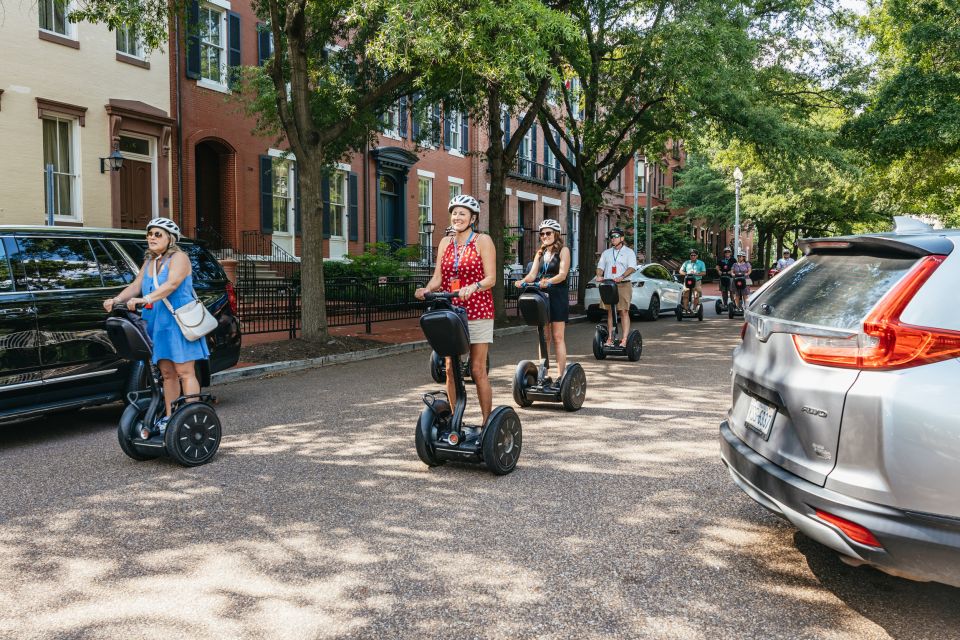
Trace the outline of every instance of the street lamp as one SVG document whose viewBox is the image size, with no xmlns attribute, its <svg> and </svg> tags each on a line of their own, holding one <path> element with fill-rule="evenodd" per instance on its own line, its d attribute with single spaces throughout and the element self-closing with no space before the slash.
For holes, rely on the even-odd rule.
<svg viewBox="0 0 960 640">
<path fill-rule="evenodd" d="M 733 174 L 735 185 L 735 220 L 734 224 L 735 246 L 735 256 L 739 254 L 740 248 L 740 212 L 739 208 L 740 190 L 743 178 L 743 174 L 739 167 L 736 167 Z"/>
<path fill-rule="evenodd" d="M 435 227 L 435 223 L 428 221 L 422 222 L 422 233 L 424 237 L 421 246 L 422 257 L 424 255 L 426 264 L 432 265 L 433 253 L 432 237 Z"/>
<path fill-rule="evenodd" d="M 114 171 L 119 171 L 122 167 L 124 158 L 120 153 L 118 149 L 114 149 L 108 157 L 104 158 L 100 158 L 100 169 L 101 173 L 106 173 L 106 164 L 109 164 L 109 170 Z"/>
</svg>

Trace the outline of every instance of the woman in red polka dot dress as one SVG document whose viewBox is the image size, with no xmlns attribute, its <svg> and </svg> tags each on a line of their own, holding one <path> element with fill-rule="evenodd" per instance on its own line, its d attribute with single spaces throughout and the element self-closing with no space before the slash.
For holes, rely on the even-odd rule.
<svg viewBox="0 0 960 640">
<path fill-rule="evenodd" d="M 495 246 L 488 235 L 475 232 L 480 210 L 479 202 L 471 196 L 458 195 L 451 200 L 448 207 L 451 223 L 456 234 L 442 238 L 438 248 L 439 257 L 433 276 L 426 286 L 417 290 L 414 295 L 421 301 L 426 293 L 440 291 L 459 291 L 460 304 L 466 309 L 470 336 L 471 375 L 476 387 L 484 425 L 492 409 L 492 390 L 486 370 L 486 363 L 489 346 L 493 341 L 494 308 L 491 290 L 496 280 L 496 259 Z M 456 401 L 452 370 L 452 360 L 447 357 L 447 393 L 452 406 Z"/>
</svg>

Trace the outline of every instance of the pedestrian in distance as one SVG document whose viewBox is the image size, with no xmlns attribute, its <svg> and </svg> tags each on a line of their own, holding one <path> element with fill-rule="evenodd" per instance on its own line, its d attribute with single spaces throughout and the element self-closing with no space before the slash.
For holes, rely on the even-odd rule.
<svg viewBox="0 0 960 640">
<path fill-rule="evenodd" d="M 131 312 L 139 305 L 144 305 L 143 314 L 153 346 L 153 363 L 159 367 L 162 376 L 166 414 L 158 423 L 162 433 L 171 414 L 171 401 L 183 395 L 200 394 L 200 385 L 196 375 L 196 361 L 209 359 L 209 351 L 205 339 L 187 340 L 176 321 L 171 309 L 178 309 L 195 299 L 192 277 L 192 266 L 189 257 L 177 244 L 181 236 L 179 227 L 169 218 L 157 218 L 151 219 L 146 228 L 147 250 L 141 267 L 134 281 L 117 296 L 104 301 L 103 306 L 108 313 L 118 304 L 125 304 Z"/>
<path fill-rule="evenodd" d="M 548 355 L 552 349 L 557 365 L 557 375 L 556 380 L 560 380 L 566 367 L 567 355 L 565 343 L 565 325 L 569 318 L 569 294 L 568 277 L 571 260 L 570 250 L 563 244 L 560 223 L 552 219 L 545 219 L 539 226 L 538 231 L 541 244 L 535 255 L 530 272 L 514 284 L 518 288 L 523 287 L 523 283 L 535 283 L 548 295 L 551 321 L 545 332 Z M 545 384 L 552 382 L 549 378 Z"/>
<path fill-rule="evenodd" d="M 794 263 L 796 261 L 791 257 L 791 253 L 789 249 L 783 249 L 782 253 L 782 257 L 777 261 L 776 266 L 778 272 L 782 271 Z"/>
<path fill-rule="evenodd" d="M 681 275 L 691 275 L 695 277 L 696 282 L 694 290 L 697 303 L 702 297 L 702 278 L 706 273 L 706 267 L 704 262 L 699 259 L 698 249 L 690 249 L 689 259 L 682 264 L 680 270 Z M 694 309 L 695 303 L 688 299 L 690 296 L 690 289 L 684 288 L 682 304 L 688 311 Z"/>
<path fill-rule="evenodd" d="M 496 250 L 490 236 L 476 231 L 480 210 L 480 203 L 472 196 L 461 194 L 451 199 L 448 209 L 455 234 L 441 239 L 438 248 L 438 258 L 432 278 L 425 286 L 415 291 L 415 297 L 423 301 L 426 293 L 441 291 L 448 292 L 459 292 L 459 300 L 453 303 L 466 309 L 470 342 L 471 379 L 475 382 L 484 425 L 492 410 L 492 390 L 486 369 L 487 355 L 493 341 L 494 309 L 491 289 L 496 281 Z M 446 389 L 451 407 L 456 401 L 452 358 L 446 358 Z"/>
<path fill-rule="evenodd" d="M 717 273 L 720 277 L 720 288 L 723 305 L 726 306 L 729 301 L 731 285 L 731 271 L 736 261 L 732 255 L 732 251 L 730 247 L 724 247 L 722 256 L 718 258 L 716 266 Z"/>
<path fill-rule="evenodd" d="M 630 336 L 630 318 L 629 313 L 632 296 L 632 285 L 628 277 L 637 269 L 636 255 L 633 250 L 625 245 L 623 229 L 616 227 L 609 231 L 608 237 L 611 247 L 602 252 L 596 271 L 596 281 L 608 279 L 615 281 L 617 285 L 619 299 L 617 307 L 622 325 L 622 336 Z M 601 301 L 601 307 L 607 310 L 607 319 L 608 337 L 605 346 L 613 346 L 613 309 Z"/>
</svg>

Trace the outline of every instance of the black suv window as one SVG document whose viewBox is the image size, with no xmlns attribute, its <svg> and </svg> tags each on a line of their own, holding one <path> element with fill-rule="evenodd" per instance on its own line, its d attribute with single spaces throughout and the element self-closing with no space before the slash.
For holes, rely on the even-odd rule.
<svg viewBox="0 0 960 640">
<path fill-rule="evenodd" d="M 190 258 L 192 269 L 192 276 L 195 282 L 204 282 L 220 280 L 225 280 L 226 276 L 217 260 L 203 247 L 194 243 L 182 243 L 178 245 Z M 118 240 L 117 242 L 136 263 L 142 265 L 147 248 L 146 240 Z"/>
<path fill-rule="evenodd" d="M 135 279 L 135 275 L 125 260 L 119 258 L 115 259 L 113 254 L 109 252 L 102 242 L 98 240 L 91 241 L 99 264 L 104 286 L 115 286 L 128 284 Z"/>
<path fill-rule="evenodd" d="M 103 286 L 97 261 L 88 240 L 80 238 L 40 237 L 17 237 L 20 253 L 20 259 L 23 265 L 28 283 L 31 289 L 48 290 L 57 290 L 91 288 L 99 288 Z"/>
<path fill-rule="evenodd" d="M 13 291 L 14 289 L 12 273 L 2 241 L 0 243 L 0 292 L 6 292 Z"/>
<path fill-rule="evenodd" d="M 845 329 L 856 329 L 876 303 L 900 280 L 916 261 L 915 257 L 886 257 L 867 255 L 816 254 L 807 257 L 789 273 L 778 275 L 756 300 L 751 300 L 750 309 L 758 314 L 784 320 Z"/>
</svg>

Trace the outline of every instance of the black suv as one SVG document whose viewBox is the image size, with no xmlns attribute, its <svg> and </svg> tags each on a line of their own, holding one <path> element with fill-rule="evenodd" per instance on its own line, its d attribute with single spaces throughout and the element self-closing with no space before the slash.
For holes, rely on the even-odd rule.
<svg viewBox="0 0 960 640">
<path fill-rule="evenodd" d="M 103 301 L 118 294 L 135 278 L 146 251 L 144 232 L 109 229 L 0 226 L 0 422 L 125 399 L 127 392 L 142 388 L 145 374 L 142 365 L 119 359 L 105 332 Z M 241 339 L 233 287 L 216 259 L 200 244 L 185 238 L 178 244 L 191 258 L 195 290 L 219 322 L 217 329 L 206 337 L 211 354 L 209 361 L 197 362 L 200 384 L 208 385 L 210 374 L 234 366 L 239 358 Z"/>
</svg>

